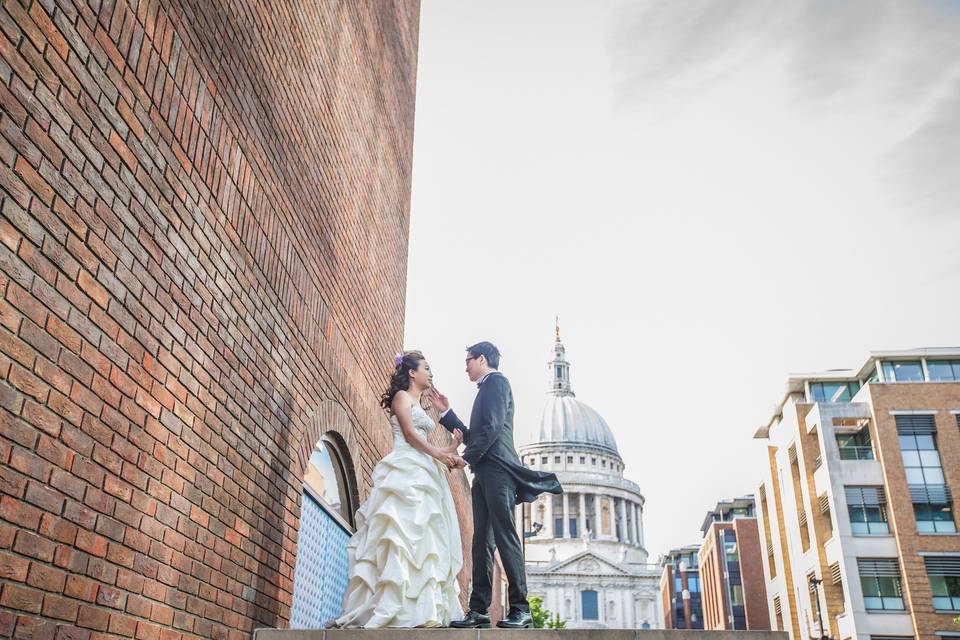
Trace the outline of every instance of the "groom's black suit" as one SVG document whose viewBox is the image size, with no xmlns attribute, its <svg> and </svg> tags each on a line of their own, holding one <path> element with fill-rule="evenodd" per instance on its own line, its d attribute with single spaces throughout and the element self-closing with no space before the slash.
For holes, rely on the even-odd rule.
<svg viewBox="0 0 960 640">
<path fill-rule="evenodd" d="M 562 493 L 562 488 L 555 474 L 530 470 L 522 464 L 514 446 L 513 429 L 514 404 L 511 387 L 505 376 L 496 371 L 487 375 L 478 386 L 479 390 L 472 409 L 469 430 L 452 410 L 446 412 L 439 421 L 447 430 L 461 429 L 466 447 L 462 456 L 470 465 L 475 477 L 471 491 L 474 526 L 472 545 L 473 585 L 469 606 L 471 610 L 486 613 L 492 598 L 493 551 L 498 547 L 508 582 L 510 608 L 529 612 L 523 554 L 514 519 L 514 505 L 531 501 L 541 492 Z"/>
</svg>

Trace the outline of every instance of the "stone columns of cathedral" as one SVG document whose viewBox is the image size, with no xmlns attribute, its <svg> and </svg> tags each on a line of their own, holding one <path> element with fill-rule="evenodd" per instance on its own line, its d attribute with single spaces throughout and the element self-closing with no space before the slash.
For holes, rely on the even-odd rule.
<svg viewBox="0 0 960 640">
<path fill-rule="evenodd" d="M 596 492 L 571 492 L 562 495 L 560 505 L 555 502 L 554 496 L 549 494 L 543 497 L 542 501 L 531 506 L 530 513 L 530 524 L 538 522 L 543 526 L 538 538 L 560 538 L 567 539 L 583 537 L 588 530 L 592 539 L 608 539 L 635 546 L 643 546 L 643 534 L 641 516 L 642 511 L 638 503 L 628 498 L 615 497 L 598 491 Z M 609 530 L 604 531 L 604 505 L 610 510 Z M 558 518 L 562 518 L 562 527 L 558 530 L 555 523 Z M 576 535 L 570 521 L 576 518 Z M 588 506 L 592 508 L 592 514 L 588 511 Z"/>
</svg>

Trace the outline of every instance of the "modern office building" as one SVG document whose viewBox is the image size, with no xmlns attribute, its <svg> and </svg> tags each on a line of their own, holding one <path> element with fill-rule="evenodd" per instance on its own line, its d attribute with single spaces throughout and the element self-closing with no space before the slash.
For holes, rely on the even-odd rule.
<svg viewBox="0 0 960 640">
<path fill-rule="evenodd" d="M 785 394 L 772 418 L 754 435 L 767 443 L 766 475 L 757 488 L 760 531 L 772 628 L 788 631 L 793 640 L 826 635 L 839 640 L 875 640 L 959 637 L 960 627 L 953 622 L 960 610 L 960 539 L 952 493 L 960 483 L 960 347 L 872 353 L 859 369 L 790 376 Z"/>
<path fill-rule="evenodd" d="M 704 537 L 699 552 L 700 577 L 705 630 L 770 630 L 770 625 L 759 537 L 753 495 L 718 502 L 714 509 L 707 513 L 701 528 Z"/>
<path fill-rule="evenodd" d="M 660 592 L 664 629 L 704 629 L 699 569 L 699 545 L 686 545 L 672 550 L 659 558 L 662 569 L 660 581 Z"/>
</svg>

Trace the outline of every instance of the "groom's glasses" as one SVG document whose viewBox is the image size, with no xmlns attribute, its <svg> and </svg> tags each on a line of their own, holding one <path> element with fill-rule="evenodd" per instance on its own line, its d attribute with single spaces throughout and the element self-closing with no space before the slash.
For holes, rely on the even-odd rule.
<svg viewBox="0 0 960 640">
<path fill-rule="evenodd" d="M 465 359 L 465 363 L 469 364 L 469 361 L 477 359 L 478 357 L 471 356 Z"/>
</svg>

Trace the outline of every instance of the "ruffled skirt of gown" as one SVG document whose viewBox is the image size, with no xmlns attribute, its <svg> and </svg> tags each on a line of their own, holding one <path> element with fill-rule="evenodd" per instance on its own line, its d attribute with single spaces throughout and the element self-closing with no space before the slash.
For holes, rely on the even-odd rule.
<svg viewBox="0 0 960 640">
<path fill-rule="evenodd" d="M 349 579 L 342 616 L 329 624 L 333 627 L 399 628 L 448 626 L 450 621 L 462 617 L 457 576 L 463 565 L 459 522 L 447 480 L 445 467 L 433 458 L 415 449 L 399 436 L 392 451 L 374 468 L 372 493 L 356 514 L 357 530 L 348 543 Z"/>
</svg>

